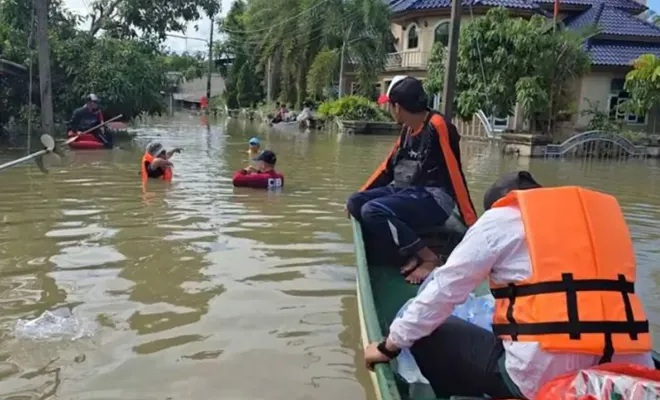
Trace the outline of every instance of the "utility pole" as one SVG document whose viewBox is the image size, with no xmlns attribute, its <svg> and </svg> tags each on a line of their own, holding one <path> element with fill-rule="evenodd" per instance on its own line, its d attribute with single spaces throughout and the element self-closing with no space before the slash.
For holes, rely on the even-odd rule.
<svg viewBox="0 0 660 400">
<path fill-rule="evenodd" d="M 268 57 L 267 70 L 267 75 L 266 79 L 267 79 L 266 85 L 267 89 L 267 102 L 269 105 L 272 101 L 272 57 Z"/>
<path fill-rule="evenodd" d="M 53 113 L 52 98 L 51 79 L 50 48 L 48 38 L 48 0 L 35 0 L 34 4 L 36 16 L 37 30 L 37 42 L 38 52 L 41 114 L 43 134 L 53 135 Z"/>
<path fill-rule="evenodd" d="M 456 86 L 457 58 L 458 54 L 458 46 L 460 33 L 461 7 L 461 0 L 452 0 L 451 16 L 449 40 L 449 52 L 446 64 L 443 91 L 443 98 L 442 98 L 445 117 L 450 121 L 453 119 L 453 103 L 455 94 Z"/>
<path fill-rule="evenodd" d="M 213 68 L 213 31 L 214 21 L 215 15 L 211 15 L 210 18 L 211 22 L 210 23 L 209 50 L 208 51 L 209 63 L 208 67 L 207 88 L 207 94 L 206 92 L 207 101 L 210 102 L 211 100 L 211 80 Z M 206 113 L 208 113 L 208 107 L 207 105 L 206 109 Z"/>
</svg>

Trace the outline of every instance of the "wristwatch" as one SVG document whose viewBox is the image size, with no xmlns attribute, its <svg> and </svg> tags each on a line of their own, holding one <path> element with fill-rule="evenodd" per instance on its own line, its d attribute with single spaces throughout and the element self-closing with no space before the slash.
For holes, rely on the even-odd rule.
<svg viewBox="0 0 660 400">
<path fill-rule="evenodd" d="M 377 348 L 379 351 L 390 359 L 394 359 L 395 358 L 400 354 L 401 350 L 402 349 L 397 349 L 396 351 L 392 351 L 387 348 L 386 345 L 386 340 L 384 340 L 378 344 Z"/>
</svg>

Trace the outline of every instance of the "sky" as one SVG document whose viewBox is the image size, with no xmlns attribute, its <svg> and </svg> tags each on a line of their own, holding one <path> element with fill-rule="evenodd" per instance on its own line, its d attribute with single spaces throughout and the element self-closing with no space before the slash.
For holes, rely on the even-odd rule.
<svg viewBox="0 0 660 400">
<path fill-rule="evenodd" d="M 199 51 L 207 52 L 208 48 L 206 43 L 198 40 L 169 37 L 165 44 L 168 47 L 173 51 L 180 53 L 186 51 L 193 53 Z M 185 35 L 192 37 L 208 39 L 210 31 L 210 21 L 207 17 L 198 21 L 189 23 Z M 66 8 L 81 15 L 85 15 L 89 14 L 88 7 L 93 0 L 64 0 L 64 4 Z M 222 0 L 222 15 L 225 15 L 229 10 L 233 0 Z M 183 34 L 176 32 L 171 33 L 180 36 Z M 88 27 L 89 23 L 87 21 L 84 27 Z M 217 30 L 214 34 L 216 36 Z M 196 30 L 196 25 L 198 29 Z"/>
</svg>

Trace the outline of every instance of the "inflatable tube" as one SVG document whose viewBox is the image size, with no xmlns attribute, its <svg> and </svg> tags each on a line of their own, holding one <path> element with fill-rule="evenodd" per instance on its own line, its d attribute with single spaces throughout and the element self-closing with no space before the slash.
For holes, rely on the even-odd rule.
<svg viewBox="0 0 660 400">
<path fill-rule="evenodd" d="M 75 149 L 83 149 L 87 150 L 96 149 L 104 149 L 105 147 L 103 143 L 97 140 L 93 134 L 87 133 L 88 134 L 83 134 L 79 136 L 77 140 L 69 144 L 70 148 Z M 68 137 L 72 137 L 76 135 L 75 132 L 68 132 Z"/>
</svg>

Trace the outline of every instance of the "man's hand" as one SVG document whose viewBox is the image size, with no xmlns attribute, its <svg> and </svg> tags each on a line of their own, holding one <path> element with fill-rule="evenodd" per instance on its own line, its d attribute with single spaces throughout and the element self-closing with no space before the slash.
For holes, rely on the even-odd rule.
<svg viewBox="0 0 660 400">
<path fill-rule="evenodd" d="M 367 346 L 364 350 L 364 354 L 366 366 L 370 371 L 374 371 L 374 363 L 385 363 L 391 361 L 387 356 L 380 352 L 377 348 L 378 345 L 376 343 L 372 343 Z"/>
<path fill-rule="evenodd" d="M 242 170 L 246 172 L 247 173 L 252 173 L 257 171 L 257 170 L 254 166 L 250 165 L 249 165 Z"/>
</svg>

